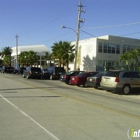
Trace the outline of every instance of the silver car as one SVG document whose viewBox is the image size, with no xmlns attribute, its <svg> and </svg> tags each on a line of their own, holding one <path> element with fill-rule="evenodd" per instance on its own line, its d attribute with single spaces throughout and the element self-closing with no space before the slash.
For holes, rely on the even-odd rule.
<svg viewBox="0 0 140 140">
<path fill-rule="evenodd" d="M 127 71 L 111 70 L 113 71 L 109 71 L 103 76 L 102 77 L 100 85 L 101 87 L 102 88 L 108 91 L 120 91 L 125 94 L 129 94 L 131 91 L 131 89 L 136 88 L 140 88 L 140 73 L 135 71 Z"/>
</svg>

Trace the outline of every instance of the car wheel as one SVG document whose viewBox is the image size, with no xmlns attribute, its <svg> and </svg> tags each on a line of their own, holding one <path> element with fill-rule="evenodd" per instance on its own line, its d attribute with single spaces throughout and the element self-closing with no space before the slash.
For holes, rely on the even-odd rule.
<svg viewBox="0 0 140 140">
<path fill-rule="evenodd" d="M 84 82 L 83 87 L 87 87 L 87 86 Z"/>
<path fill-rule="evenodd" d="M 53 76 L 51 74 L 50 76 L 50 80 L 53 80 Z"/>
<path fill-rule="evenodd" d="M 111 90 L 106 90 L 107 92 L 111 92 Z"/>
<path fill-rule="evenodd" d="M 24 79 L 25 77 L 24 73 L 23 75 L 22 75 Z"/>
<path fill-rule="evenodd" d="M 66 80 L 65 83 L 68 84 L 69 84 L 69 81 Z"/>
<path fill-rule="evenodd" d="M 26 78 L 29 79 L 29 75 L 27 74 Z"/>
<path fill-rule="evenodd" d="M 122 89 L 123 94 L 127 95 L 128 94 L 131 92 L 131 89 L 129 85 L 124 85 Z"/>
</svg>

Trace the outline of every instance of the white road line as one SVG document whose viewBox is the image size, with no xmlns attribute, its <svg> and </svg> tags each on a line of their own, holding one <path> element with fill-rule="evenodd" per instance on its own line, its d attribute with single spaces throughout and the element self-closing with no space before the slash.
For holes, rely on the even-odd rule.
<svg viewBox="0 0 140 140">
<path fill-rule="evenodd" d="M 0 94 L 0 97 L 12 106 L 22 114 L 28 118 L 42 129 L 48 134 L 55 140 L 59 140 L 59 139 L 46 129 L 32 118 L 27 114 L 15 105 L 3 96 Z"/>
</svg>

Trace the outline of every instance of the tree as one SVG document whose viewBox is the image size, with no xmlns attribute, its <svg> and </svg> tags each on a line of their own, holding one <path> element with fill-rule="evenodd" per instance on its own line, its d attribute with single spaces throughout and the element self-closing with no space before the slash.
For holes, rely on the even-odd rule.
<svg viewBox="0 0 140 140">
<path fill-rule="evenodd" d="M 19 61 L 21 65 L 33 65 L 34 63 L 38 62 L 39 57 L 37 56 L 36 52 L 32 51 L 23 51 L 25 52 L 21 52 L 19 56 Z"/>
<path fill-rule="evenodd" d="M 75 57 L 75 53 L 74 55 L 75 47 L 74 49 L 75 45 L 71 45 L 71 43 L 69 42 L 65 42 L 67 41 L 63 42 L 62 50 L 63 54 L 62 57 L 63 60 L 63 64 L 66 66 L 67 72 L 69 67 L 69 62 L 73 62 L 73 61 Z"/>
<path fill-rule="evenodd" d="M 130 65 L 130 61 L 132 58 L 133 57 L 131 52 L 129 51 L 125 52 L 124 54 L 120 55 L 120 59 L 119 57 L 120 62 L 124 60 L 128 70 L 130 70 L 129 63 Z"/>
<path fill-rule="evenodd" d="M 3 48 L 1 54 L 0 52 L 1 57 L 3 57 L 4 58 L 3 63 L 7 65 L 10 65 L 11 67 L 11 58 L 12 60 L 11 56 L 12 50 L 9 46 L 7 47 L 5 47 Z"/>
<path fill-rule="evenodd" d="M 128 52 L 132 53 L 131 54 L 131 58 L 133 62 L 134 66 L 134 68 L 133 66 L 134 70 L 136 70 L 138 65 L 138 57 L 140 56 L 140 52 L 137 48 Z"/>
<path fill-rule="evenodd" d="M 54 45 L 52 47 L 52 58 L 55 59 L 59 59 L 59 65 L 61 68 L 62 60 L 63 62 L 62 57 L 62 47 L 63 43 L 61 40 L 60 42 L 56 43 L 58 42 L 54 43 Z"/>
<path fill-rule="evenodd" d="M 51 53 L 49 52 L 45 52 L 45 56 L 42 57 L 42 59 L 49 60 L 51 60 Z"/>
<path fill-rule="evenodd" d="M 2 58 L 3 57 L 7 55 L 11 55 L 12 51 L 12 49 L 8 46 L 9 47 L 4 47 L 1 53 Z"/>
<path fill-rule="evenodd" d="M 5 65 L 11 66 L 11 55 L 7 55 L 5 56 L 3 61 Z"/>
<path fill-rule="evenodd" d="M 74 53 L 75 49 L 75 47 L 74 49 L 75 45 L 73 45 L 69 42 L 66 41 L 62 42 L 64 41 L 60 41 L 57 43 L 58 42 L 54 43 L 54 45 L 52 47 L 52 58 L 57 59 L 59 59 L 59 65 L 60 67 L 62 63 L 64 68 L 64 64 L 66 67 L 68 71 L 68 69 L 69 65 L 70 64 L 68 63 L 73 61 L 75 57 Z"/>
</svg>

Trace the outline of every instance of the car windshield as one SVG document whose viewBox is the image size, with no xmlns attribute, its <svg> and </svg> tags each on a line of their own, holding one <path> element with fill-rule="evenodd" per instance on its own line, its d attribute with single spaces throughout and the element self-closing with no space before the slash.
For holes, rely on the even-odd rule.
<svg viewBox="0 0 140 140">
<path fill-rule="evenodd" d="M 105 75 L 105 76 L 114 77 L 120 76 L 119 75 L 119 73 L 121 72 L 117 71 L 108 71 Z"/>
<path fill-rule="evenodd" d="M 31 68 L 32 71 L 41 71 L 41 69 L 39 68 Z"/>
<path fill-rule="evenodd" d="M 56 67 L 55 70 L 60 72 L 64 72 L 65 71 L 63 67 Z"/>
<path fill-rule="evenodd" d="M 47 71 L 47 69 L 42 69 L 42 71 Z"/>
<path fill-rule="evenodd" d="M 79 73 L 78 76 L 86 76 L 87 74 L 87 72 L 81 72 L 83 73 Z"/>
<path fill-rule="evenodd" d="M 96 77 L 100 77 L 106 74 L 106 72 L 101 72 L 95 75 L 94 76 Z"/>
<path fill-rule="evenodd" d="M 71 71 L 69 72 L 65 73 L 68 75 L 75 73 L 74 72 L 76 71 Z"/>
</svg>

